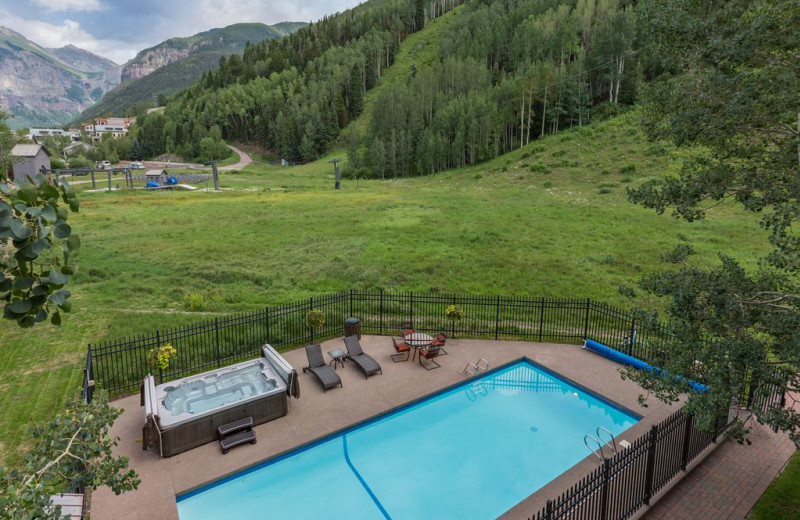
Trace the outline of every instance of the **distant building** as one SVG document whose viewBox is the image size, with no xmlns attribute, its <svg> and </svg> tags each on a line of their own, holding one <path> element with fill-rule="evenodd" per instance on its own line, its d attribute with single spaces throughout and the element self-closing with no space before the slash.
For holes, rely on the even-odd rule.
<svg viewBox="0 0 800 520">
<path fill-rule="evenodd" d="M 111 134 L 113 138 L 121 137 L 128 134 L 129 129 L 135 122 L 135 118 L 97 118 L 91 123 L 85 123 L 82 125 L 85 133 L 91 136 L 93 141 L 97 141 L 101 139 L 104 134 Z"/>
<path fill-rule="evenodd" d="M 60 129 L 53 129 L 31 128 L 29 132 L 29 137 L 33 139 L 44 137 L 53 136 L 71 136 L 71 132 Z"/>
<path fill-rule="evenodd" d="M 41 144 L 18 144 L 13 147 L 11 152 L 13 165 L 12 170 L 15 182 L 18 183 L 26 182 L 28 177 L 33 178 L 43 167 L 47 170 L 51 169 L 50 159 L 51 155 L 47 149 Z"/>
</svg>

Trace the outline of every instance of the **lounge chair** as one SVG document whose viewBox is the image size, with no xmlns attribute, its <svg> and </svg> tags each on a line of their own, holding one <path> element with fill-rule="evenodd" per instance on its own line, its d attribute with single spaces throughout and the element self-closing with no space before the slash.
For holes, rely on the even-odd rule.
<svg viewBox="0 0 800 520">
<path fill-rule="evenodd" d="M 346 336 L 344 340 L 348 353 L 346 358 L 354 362 L 362 371 L 367 379 L 369 375 L 379 372 L 382 374 L 382 369 L 375 359 L 364 353 L 357 336 Z"/>
<path fill-rule="evenodd" d="M 420 365 L 427 370 L 431 370 L 442 367 L 435 360 L 434 358 L 438 357 L 441 351 L 441 347 L 430 345 L 425 347 L 419 351 L 419 361 Z M 426 360 L 430 360 L 435 366 L 429 368 L 422 363 L 423 356 Z"/>
<path fill-rule="evenodd" d="M 403 361 L 408 361 L 410 356 L 411 350 L 411 346 L 403 341 L 399 342 L 392 336 L 393 346 L 397 353 L 391 356 L 394 362 Z M 403 359 L 402 355 L 405 355 L 405 358 Z"/>
<path fill-rule="evenodd" d="M 305 349 L 309 364 L 309 366 L 303 368 L 303 372 L 310 370 L 319 380 L 323 387 L 324 391 L 337 385 L 342 387 L 342 382 L 340 376 L 329 366 L 325 362 L 322 353 L 320 344 L 316 344 L 305 347 Z"/>
</svg>

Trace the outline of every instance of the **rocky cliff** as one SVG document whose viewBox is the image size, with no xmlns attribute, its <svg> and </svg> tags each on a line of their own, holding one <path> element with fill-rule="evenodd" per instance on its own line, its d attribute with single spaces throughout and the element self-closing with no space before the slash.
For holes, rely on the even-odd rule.
<svg viewBox="0 0 800 520">
<path fill-rule="evenodd" d="M 305 23 L 286 22 L 272 26 L 258 23 L 244 23 L 231 25 L 223 28 L 213 29 L 187 37 L 169 39 L 155 46 L 142 51 L 124 65 L 121 75 L 122 82 L 144 77 L 165 66 L 203 52 L 216 52 L 220 55 L 236 53 L 241 54 L 247 42 L 254 43 L 267 39 L 284 36 L 307 24 Z"/>
<path fill-rule="evenodd" d="M 215 29 L 184 38 L 173 38 L 139 53 L 122 68 L 122 83 L 105 94 L 102 100 L 80 114 L 75 121 L 90 119 L 99 115 L 108 114 L 122 115 L 152 104 L 160 96 L 169 96 L 193 84 L 207 71 L 217 67 L 221 57 L 243 53 L 247 42 L 254 43 L 267 39 L 282 37 L 308 24 L 300 22 L 284 22 L 271 26 L 256 23 L 236 24 L 219 29 Z"/>
<path fill-rule="evenodd" d="M 13 128 L 36 127 L 60 127 L 67 124 L 79 113 L 99 100 L 107 90 L 119 83 L 119 67 L 108 60 L 76 48 L 57 50 L 69 61 L 73 61 L 74 66 L 60 58 L 52 52 L 28 40 L 22 35 L 4 27 L 0 27 L 0 108 L 10 113 L 13 117 L 6 122 Z M 81 70 L 86 66 L 91 70 Z"/>
</svg>

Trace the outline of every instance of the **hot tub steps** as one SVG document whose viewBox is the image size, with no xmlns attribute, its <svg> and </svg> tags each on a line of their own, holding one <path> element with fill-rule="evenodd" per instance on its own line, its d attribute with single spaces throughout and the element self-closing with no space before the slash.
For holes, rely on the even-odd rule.
<svg viewBox="0 0 800 520">
<path fill-rule="evenodd" d="M 256 435 L 253 429 L 253 421 L 252 417 L 248 417 L 234 422 L 219 426 L 218 429 L 220 447 L 223 454 L 227 454 L 231 448 L 245 443 L 256 444 Z"/>
</svg>

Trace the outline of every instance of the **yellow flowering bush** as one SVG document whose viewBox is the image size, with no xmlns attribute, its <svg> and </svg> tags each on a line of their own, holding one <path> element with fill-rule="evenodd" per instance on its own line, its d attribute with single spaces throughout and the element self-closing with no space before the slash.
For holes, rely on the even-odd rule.
<svg viewBox="0 0 800 520">
<path fill-rule="evenodd" d="M 176 349 L 171 344 L 166 344 L 156 348 L 151 349 L 148 353 L 148 363 L 153 368 L 158 368 L 163 370 L 168 368 L 172 359 L 174 358 L 177 353 Z"/>
<path fill-rule="evenodd" d="M 447 318 L 452 321 L 456 321 L 462 319 L 464 315 L 464 311 L 459 307 L 455 305 L 451 305 L 447 307 L 445 314 Z"/>
</svg>

